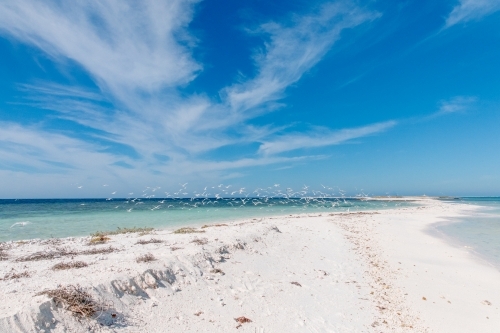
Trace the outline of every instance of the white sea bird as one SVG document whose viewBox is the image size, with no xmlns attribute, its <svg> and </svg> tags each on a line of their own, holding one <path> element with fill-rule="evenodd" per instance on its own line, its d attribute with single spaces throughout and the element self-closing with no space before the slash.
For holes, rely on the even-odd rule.
<svg viewBox="0 0 500 333">
<path fill-rule="evenodd" d="M 11 228 L 17 225 L 21 226 L 25 226 L 29 224 L 31 224 L 31 222 L 27 221 L 20 221 L 22 222 L 17 222 L 12 225 L 11 225 L 10 229 Z"/>
</svg>

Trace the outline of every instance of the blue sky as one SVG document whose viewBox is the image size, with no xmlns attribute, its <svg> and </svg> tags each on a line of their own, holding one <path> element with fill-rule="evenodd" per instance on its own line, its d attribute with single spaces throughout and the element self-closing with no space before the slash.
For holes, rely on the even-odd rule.
<svg viewBox="0 0 500 333">
<path fill-rule="evenodd" d="M 416 1 L 251 1 L 196 1 L 180 0 L 158 1 L 92 1 L 20 0 L 0 2 L 0 198 L 82 197 L 123 197 L 151 186 L 173 191 L 187 181 L 191 190 L 222 183 L 250 189 L 278 184 L 282 187 L 325 186 L 340 188 L 352 194 L 500 195 L 500 0 Z"/>
</svg>

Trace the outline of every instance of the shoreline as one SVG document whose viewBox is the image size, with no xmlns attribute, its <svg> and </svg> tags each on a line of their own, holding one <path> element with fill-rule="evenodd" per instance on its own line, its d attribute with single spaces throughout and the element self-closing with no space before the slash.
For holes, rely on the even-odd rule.
<svg viewBox="0 0 500 333">
<path fill-rule="evenodd" d="M 114 235 L 104 245 L 87 245 L 89 237 L 72 237 L 55 241 L 39 240 L 17 245 L 12 242 L 8 260 L 0 261 L 0 279 L 13 271 L 20 273 L 26 271 L 30 276 L 0 281 L 0 287 L 4 294 L 0 307 L 0 331 L 84 332 L 90 326 L 101 332 L 227 331 L 237 329 L 245 332 L 300 332 L 307 330 L 349 332 L 469 332 L 473 331 L 494 332 L 493 327 L 500 327 L 498 308 L 500 304 L 500 272 L 481 263 L 469 253 L 425 232 L 425 228 L 461 213 L 471 206 L 424 199 L 421 206 L 374 211 L 300 214 L 250 219 L 220 225 L 212 224 L 196 233 L 178 235 L 167 229 L 140 236 L 136 234 Z M 94 296 L 112 304 L 98 319 L 90 319 L 81 323 L 65 310 L 60 309 L 46 296 L 33 296 L 43 290 L 55 288 L 59 285 L 78 284 L 89 289 Z M 17 262 L 16 258 L 42 251 L 48 252 L 65 247 L 70 255 L 47 260 Z M 58 262 L 86 261 L 90 266 L 71 270 L 55 271 L 50 268 Z M 116 252 L 94 255 L 81 253 L 89 249 L 102 249 L 111 246 Z M 137 264 L 136 257 L 150 252 L 157 260 Z M 162 242 L 139 245 L 136 241 L 156 239 Z M 233 319 L 243 316 L 253 321 L 240 324 Z"/>
</svg>

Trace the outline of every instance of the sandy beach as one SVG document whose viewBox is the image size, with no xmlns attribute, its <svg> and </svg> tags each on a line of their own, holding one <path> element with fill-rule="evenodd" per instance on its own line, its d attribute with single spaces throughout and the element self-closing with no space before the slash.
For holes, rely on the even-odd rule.
<svg viewBox="0 0 500 333">
<path fill-rule="evenodd" d="M 433 225 L 473 211 L 476 207 L 423 198 L 416 207 L 365 212 L 309 214 L 253 219 L 193 228 L 186 233 L 176 233 L 172 230 L 155 230 L 150 232 L 110 235 L 100 244 L 89 244 L 91 237 L 1 243 L 0 280 L 0 332 L 330 332 L 497 332 L 500 325 L 500 272 L 494 267 L 470 253 L 467 248 L 451 245 L 431 232 Z M 70 285 L 79 287 L 102 307 L 90 318 L 78 318 L 64 302 L 56 302 L 43 291 L 60 290 Z M 72 269 L 67 267 L 72 263 L 81 263 Z"/>
</svg>

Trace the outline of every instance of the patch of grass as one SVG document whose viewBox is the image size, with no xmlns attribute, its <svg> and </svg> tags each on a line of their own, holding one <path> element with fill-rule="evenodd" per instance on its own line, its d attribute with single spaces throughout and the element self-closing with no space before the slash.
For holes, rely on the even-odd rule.
<svg viewBox="0 0 500 333">
<path fill-rule="evenodd" d="M 206 238 L 196 238 L 192 240 L 191 243 L 195 243 L 199 245 L 204 245 L 208 243 L 208 239 Z"/>
<path fill-rule="evenodd" d="M 173 246 L 171 247 L 170 248 L 171 251 L 175 251 L 183 248 L 180 247 Z"/>
<path fill-rule="evenodd" d="M 105 248 L 95 248 L 87 250 L 82 251 L 78 251 L 65 248 L 57 248 L 51 251 L 44 251 L 38 252 L 22 257 L 16 259 L 17 262 L 37 261 L 42 260 L 50 260 L 56 258 L 67 256 L 87 255 L 106 254 L 118 251 L 117 249 L 110 246 L 111 247 Z"/>
<path fill-rule="evenodd" d="M 96 236 L 92 236 L 89 242 L 89 245 L 92 245 L 103 244 L 110 240 L 111 240 L 111 238 L 104 235 L 100 235 Z"/>
<path fill-rule="evenodd" d="M 136 262 L 140 263 L 141 262 L 149 262 L 154 261 L 157 259 L 150 253 L 148 253 L 138 257 L 136 260 Z"/>
<path fill-rule="evenodd" d="M 93 237 L 105 236 L 122 234 L 135 233 L 139 233 L 142 235 L 149 234 L 152 230 L 153 232 L 154 228 L 145 227 L 143 228 L 139 228 L 135 227 L 131 228 L 122 228 L 118 227 L 117 230 L 113 231 L 99 231 L 90 235 Z"/>
<path fill-rule="evenodd" d="M 29 272 L 28 271 L 20 272 L 22 273 L 17 273 L 14 271 L 11 272 L 6 274 L 5 274 L 3 278 L 0 278 L 0 280 L 10 280 L 22 278 L 26 277 L 26 278 L 31 276 Z"/>
<path fill-rule="evenodd" d="M 198 230 L 194 228 L 190 227 L 184 227 L 179 229 L 178 229 L 173 232 L 175 234 L 181 234 L 198 233 L 205 233 L 205 230 Z"/>
<path fill-rule="evenodd" d="M 202 229 L 210 227 L 216 227 L 229 226 L 226 224 L 214 224 L 210 225 L 204 225 L 201 227 Z"/>
<path fill-rule="evenodd" d="M 161 240 L 152 238 L 148 240 L 141 240 L 137 241 L 136 245 L 137 244 L 144 245 L 154 243 L 162 243 L 165 241 Z"/>
<path fill-rule="evenodd" d="M 111 253 L 119 250 L 110 246 L 106 248 L 95 248 L 78 252 L 74 252 L 73 256 L 74 255 L 87 255 L 106 254 Z"/>
<path fill-rule="evenodd" d="M 70 285 L 63 287 L 60 286 L 56 289 L 43 291 L 36 295 L 46 295 L 51 298 L 52 298 L 56 305 L 62 305 L 67 310 L 77 317 L 82 318 L 92 318 L 98 313 L 104 311 L 106 306 L 102 303 L 94 299 L 90 293 L 89 293 L 83 288 L 78 285 Z"/>
<path fill-rule="evenodd" d="M 75 268 L 80 268 L 87 267 L 88 265 L 88 264 L 82 261 L 76 261 L 72 262 L 62 262 L 57 264 L 52 267 L 52 270 L 65 270 Z"/>
</svg>

